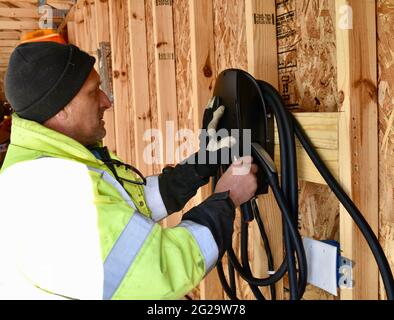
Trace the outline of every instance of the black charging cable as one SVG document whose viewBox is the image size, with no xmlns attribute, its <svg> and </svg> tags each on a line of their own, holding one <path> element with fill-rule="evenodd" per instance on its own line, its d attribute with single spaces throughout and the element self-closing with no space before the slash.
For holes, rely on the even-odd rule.
<svg viewBox="0 0 394 320">
<path fill-rule="evenodd" d="M 254 78 L 249 75 L 263 103 L 265 113 L 269 109 L 264 106 L 268 105 L 274 114 L 278 129 L 281 158 L 281 179 L 280 183 L 274 162 L 262 146 L 252 142 L 252 154 L 260 169 L 264 170 L 267 179 L 280 208 L 284 229 L 284 241 L 286 257 L 274 274 L 266 278 L 255 278 L 252 274 L 247 254 L 248 242 L 248 227 L 250 223 L 250 218 L 244 219 L 244 217 L 255 217 L 264 245 L 270 270 L 274 270 L 272 254 L 264 226 L 255 199 L 241 206 L 241 264 L 238 260 L 232 247 L 227 251 L 230 280 L 230 284 L 226 281 L 221 260 L 217 265 L 218 273 L 225 292 L 232 299 L 237 299 L 234 273 L 235 269 L 249 285 L 256 298 L 261 300 L 265 299 L 258 287 L 263 286 L 270 286 L 272 299 L 275 299 L 275 285 L 288 271 L 290 299 L 301 299 L 307 283 L 307 263 L 301 237 L 298 231 L 298 188 L 295 137 L 296 135 L 309 156 L 331 189 L 349 213 L 363 234 L 377 262 L 389 300 L 394 300 L 394 280 L 389 264 L 382 248 L 377 238 L 363 216 L 332 175 L 321 159 L 296 119 L 286 108 L 278 91 L 268 83 L 261 81 L 257 82 Z"/>
<path fill-rule="evenodd" d="M 295 300 L 301 298 L 305 290 L 307 279 L 307 266 L 305 254 L 300 246 L 295 251 L 294 244 L 295 238 L 291 236 L 291 232 L 290 228 L 297 231 L 298 223 L 298 184 L 295 147 L 295 138 L 292 132 L 292 123 L 280 107 L 274 104 L 276 97 L 268 96 L 267 103 L 272 111 L 277 124 L 280 142 L 281 160 L 281 187 L 284 197 L 283 201 L 290 204 L 282 214 L 287 214 L 288 218 L 287 222 L 292 222 L 292 226 L 284 222 L 284 234 L 286 255 L 284 260 L 276 272 L 272 275 L 266 278 L 256 278 L 251 275 L 250 268 L 246 263 L 245 252 L 242 258 L 242 249 L 240 253 L 244 266 L 239 263 L 232 248 L 228 252 L 229 261 L 239 273 L 244 280 L 248 282 L 250 286 L 271 286 L 271 293 L 274 283 L 278 281 L 288 272 L 289 282 L 290 299 Z M 246 74 L 256 89 L 262 104 L 264 114 L 268 115 L 268 108 L 264 94 L 256 80 L 248 74 Z M 241 219 L 241 248 L 247 247 L 247 238 L 242 234 L 248 229 L 242 227 L 244 222 Z M 241 217 L 250 216 L 246 204 L 241 207 Z M 264 239 L 264 233 L 260 232 L 266 248 L 269 248 L 268 239 Z M 257 299 L 263 298 L 258 294 L 251 288 Z M 255 205 L 256 216 L 260 216 L 257 205 Z M 261 231 L 262 220 L 256 220 Z M 271 259 L 272 263 L 268 268 L 273 271 L 273 259 Z M 268 128 L 266 117 L 261 121 L 265 121 L 265 128 Z M 266 250 L 267 255 L 272 257 L 272 253 Z M 299 260 L 295 260 L 296 255 Z M 223 287 L 228 287 L 225 283 Z M 234 290 L 231 295 L 234 296 Z M 275 298 L 274 294 L 271 298 Z"/>
<path fill-rule="evenodd" d="M 286 109 L 281 101 L 281 108 L 291 120 L 293 124 L 295 134 L 310 158 L 330 188 L 335 195 L 348 212 L 362 233 L 368 244 L 375 258 L 384 284 L 388 300 L 394 300 L 394 281 L 392 272 L 386 256 L 375 234 L 361 213 L 331 173 L 314 148 L 308 137 L 305 133 L 295 117 Z M 279 95 L 276 89 L 268 83 L 262 81 L 263 87 L 263 93 L 274 95 Z"/>
</svg>

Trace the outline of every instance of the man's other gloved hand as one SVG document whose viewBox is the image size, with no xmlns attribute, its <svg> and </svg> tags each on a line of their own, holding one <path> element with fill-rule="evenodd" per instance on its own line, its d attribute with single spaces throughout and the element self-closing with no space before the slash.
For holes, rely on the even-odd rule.
<svg viewBox="0 0 394 320">
<path fill-rule="evenodd" d="M 219 98 L 214 96 L 210 100 L 207 105 L 204 112 L 202 130 L 199 137 L 200 143 L 200 149 L 195 155 L 195 167 L 198 174 L 202 177 L 210 177 L 216 175 L 219 167 L 223 159 L 221 159 L 222 154 L 226 154 L 230 157 L 230 148 L 236 144 L 236 139 L 231 136 L 222 136 L 220 140 L 218 140 L 217 131 L 217 126 L 225 111 L 225 106 L 221 105 L 220 104 Z"/>
<path fill-rule="evenodd" d="M 256 164 L 253 164 L 253 159 L 250 155 L 239 159 L 230 166 L 219 180 L 215 189 L 215 193 L 208 198 L 199 205 L 193 208 L 184 215 L 182 220 L 190 220 L 209 228 L 217 244 L 219 251 L 219 258 L 221 258 L 226 250 L 231 246 L 233 227 L 233 223 L 235 215 L 235 208 L 253 197 L 257 189 L 257 180 L 256 173 L 258 169 Z"/>
<path fill-rule="evenodd" d="M 217 183 L 215 189 L 215 193 L 219 193 L 228 191 L 230 197 L 233 202 L 235 207 L 237 207 L 251 199 L 254 196 L 257 189 L 257 179 L 256 174 L 258 170 L 257 165 L 253 163 L 253 158 L 250 156 L 245 156 L 233 162 L 231 166 L 226 170 Z"/>
</svg>

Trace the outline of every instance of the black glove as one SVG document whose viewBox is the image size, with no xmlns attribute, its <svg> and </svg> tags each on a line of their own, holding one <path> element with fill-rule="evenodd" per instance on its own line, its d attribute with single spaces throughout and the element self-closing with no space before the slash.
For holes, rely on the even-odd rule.
<svg viewBox="0 0 394 320">
<path fill-rule="evenodd" d="M 196 193 L 199 188 L 209 182 L 209 178 L 203 178 L 198 174 L 194 165 L 189 164 L 179 164 L 174 167 L 168 167 L 164 168 L 162 174 L 158 176 L 160 194 L 167 210 L 168 214 L 181 210 L 184 206 Z"/>
<path fill-rule="evenodd" d="M 184 206 L 196 193 L 198 188 L 208 183 L 210 177 L 216 175 L 219 167 L 222 162 L 222 151 L 227 151 L 228 157 L 230 154 L 230 149 L 236 142 L 236 138 L 229 136 L 224 137 L 219 141 L 217 140 L 216 127 L 225 110 L 224 106 L 219 106 L 219 98 L 213 97 L 206 107 L 203 117 L 203 129 L 200 135 L 200 148 L 198 152 L 192 155 L 174 168 L 169 167 L 165 168 L 159 178 L 159 187 L 161 196 L 167 210 L 168 214 L 181 210 Z M 227 159 L 228 164 L 230 159 Z"/>
<path fill-rule="evenodd" d="M 182 220 L 189 220 L 205 226 L 209 228 L 217 244 L 219 252 L 219 261 L 225 252 L 232 244 L 233 224 L 235 216 L 235 208 L 234 204 L 229 196 L 229 192 L 215 193 L 208 198 L 199 205 L 193 208 L 185 214 L 183 215 Z"/>
<path fill-rule="evenodd" d="M 187 159 L 186 162 L 194 162 L 197 173 L 204 178 L 208 177 L 215 176 L 221 163 L 229 164 L 231 160 L 230 157 L 230 148 L 236 144 L 236 139 L 231 136 L 222 136 L 220 140 L 218 140 L 217 133 L 217 126 L 225 111 L 225 106 L 220 105 L 219 98 L 214 96 L 210 100 L 205 109 L 203 117 L 203 126 L 199 137 L 200 145 L 199 151 Z M 226 159 L 223 158 L 224 155 Z"/>
</svg>

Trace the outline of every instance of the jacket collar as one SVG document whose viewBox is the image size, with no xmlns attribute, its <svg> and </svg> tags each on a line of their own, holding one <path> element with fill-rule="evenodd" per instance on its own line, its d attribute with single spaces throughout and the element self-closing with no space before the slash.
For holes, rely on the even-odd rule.
<svg viewBox="0 0 394 320">
<path fill-rule="evenodd" d="M 10 145 L 14 145 L 20 147 L 38 151 L 52 156 L 71 159 L 84 162 L 96 163 L 101 164 L 100 160 L 96 159 L 94 155 L 90 152 L 88 148 L 84 146 L 77 141 L 63 134 L 48 128 L 36 122 L 21 118 L 14 113 L 12 116 L 12 123 Z"/>
</svg>

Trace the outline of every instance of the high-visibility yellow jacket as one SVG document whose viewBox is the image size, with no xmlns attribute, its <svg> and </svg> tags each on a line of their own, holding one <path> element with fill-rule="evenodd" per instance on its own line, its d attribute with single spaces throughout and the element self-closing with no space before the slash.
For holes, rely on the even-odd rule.
<svg viewBox="0 0 394 320">
<path fill-rule="evenodd" d="M 167 216 L 166 208 L 160 195 L 157 176 L 148 177 L 146 186 L 125 182 L 123 187 L 104 163 L 98 159 L 84 146 L 72 139 L 32 121 L 26 120 L 13 115 L 11 142 L 0 176 L 0 256 L 0 298 L 55 299 L 61 298 L 84 299 L 178 299 L 194 288 L 215 264 L 218 258 L 218 245 L 210 229 L 203 225 L 189 220 L 183 220 L 177 227 L 163 228 L 156 222 Z M 133 180 L 141 180 L 136 174 L 119 165 L 116 169 L 118 176 Z"/>
</svg>

